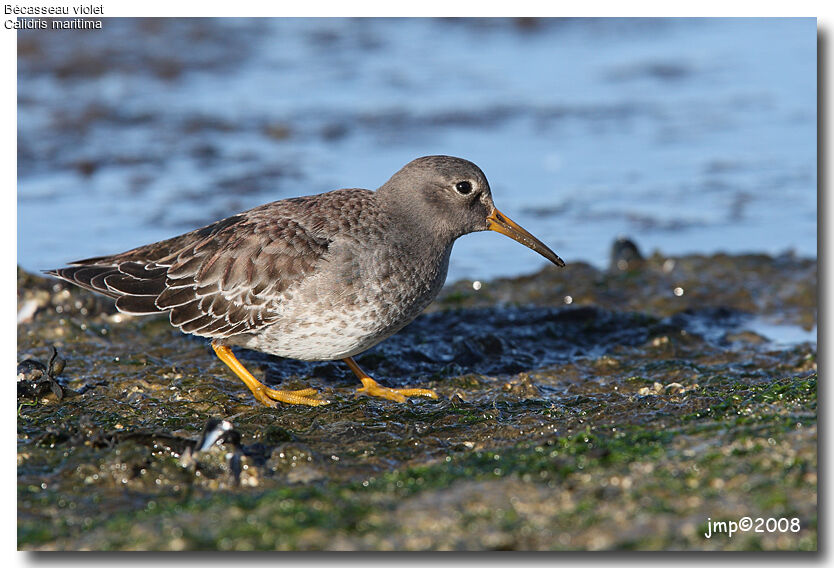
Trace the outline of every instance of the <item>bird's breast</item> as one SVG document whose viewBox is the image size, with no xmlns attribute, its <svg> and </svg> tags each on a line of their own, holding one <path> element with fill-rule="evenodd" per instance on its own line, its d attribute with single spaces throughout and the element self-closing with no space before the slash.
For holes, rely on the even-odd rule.
<svg viewBox="0 0 834 568">
<path fill-rule="evenodd" d="M 400 247 L 388 246 L 383 249 L 331 247 L 333 254 L 322 263 L 314 276 L 287 291 L 279 306 L 280 318 L 267 329 L 256 335 L 240 336 L 235 343 L 279 356 L 307 360 L 330 360 L 353 356 L 375 345 L 398 331 L 419 315 L 437 295 L 445 282 L 452 245 L 437 251 L 424 251 L 419 258 Z"/>
</svg>

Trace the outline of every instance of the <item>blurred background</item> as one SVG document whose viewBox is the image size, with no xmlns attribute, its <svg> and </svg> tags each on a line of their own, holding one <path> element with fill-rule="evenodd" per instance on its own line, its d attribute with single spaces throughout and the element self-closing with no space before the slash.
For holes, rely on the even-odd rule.
<svg viewBox="0 0 834 568">
<path fill-rule="evenodd" d="M 102 31 L 18 31 L 18 263 L 33 272 L 80 258 L 119 251 L 178 234 L 265 202 L 344 187 L 376 188 L 405 163 L 425 154 L 452 154 L 477 162 L 489 177 L 497 206 L 548 244 L 569 263 L 581 260 L 605 267 L 613 239 L 627 234 L 647 253 L 787 252 L 816 258 L 816 23 L 815 19 L 229 19 L 105 19 Z M 492 233 L 460 238 L 452 256 L 449 279 L 486 279 L 534 272 L 547 262 L 517 244 Z"/>
</svg>

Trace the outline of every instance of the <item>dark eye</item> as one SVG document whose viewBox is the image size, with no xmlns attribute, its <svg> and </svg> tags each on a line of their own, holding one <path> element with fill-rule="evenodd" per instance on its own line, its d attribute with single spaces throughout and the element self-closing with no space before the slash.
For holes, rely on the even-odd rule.
<svg viewBox="0 0 834 568">
<path fill-rule="evenodd" d="M 470 182 L 466 181 L 463 181 L 456 183 L 455 188 L 460 194 L 467 195 L 472 191 L 472 187 Z"/>
</svg>

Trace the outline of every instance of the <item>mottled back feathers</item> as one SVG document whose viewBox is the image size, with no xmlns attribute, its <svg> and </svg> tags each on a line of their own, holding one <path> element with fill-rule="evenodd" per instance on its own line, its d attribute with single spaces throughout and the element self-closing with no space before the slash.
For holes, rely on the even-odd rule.
<svg viewBox="0 0 834 568">
<path fill-rule="evenodd" d="M 331 242 L 345 227 L 345 215 L 357 214 L 374 205 L 371 192 L 364 190 L 340 190 L 321 195 L 290 199 L 264 205 L 180 236 L 112 256 L 98 257 L 74 262 L 71 266 L 46 272 L 65 280 L 116 299 L 116 307 L 123 312 L 133 314 L 169 313 L 171 323 L 185 332 L 215 338 L 256 331 L 274 322 L 279 315 L 282 296 L 285 291 L 310 276 L 327 252 Z M 341 211 L 338 219 L 327 218 L 321 211 Z M 331 206 L 323 209 L 315 205 L 323 202 Z"/>
</svg>

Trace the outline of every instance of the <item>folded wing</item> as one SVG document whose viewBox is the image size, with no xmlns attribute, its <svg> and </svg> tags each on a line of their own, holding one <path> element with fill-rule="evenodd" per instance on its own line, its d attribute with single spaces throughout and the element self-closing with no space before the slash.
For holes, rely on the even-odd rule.
<svg viewBox="0 0 834 568">
<path fill-rule="evenodd" d="M 289 217 L 241 214 L 184 235 L 109 257 L 98 257 L 75 262 L 71 266 L 46 272 L 52 275 L 115 299 L 117 309 L 125 313 L 136 314 L 169 313 L 171 323 L 185 332 L 215 338 L 253 331 L 272 323 L 279 317 L 281 299 L 287 288 L 309 276 L 328 249 L 330 241 L 319 227 L 307 228 Z"/>
</svg>

